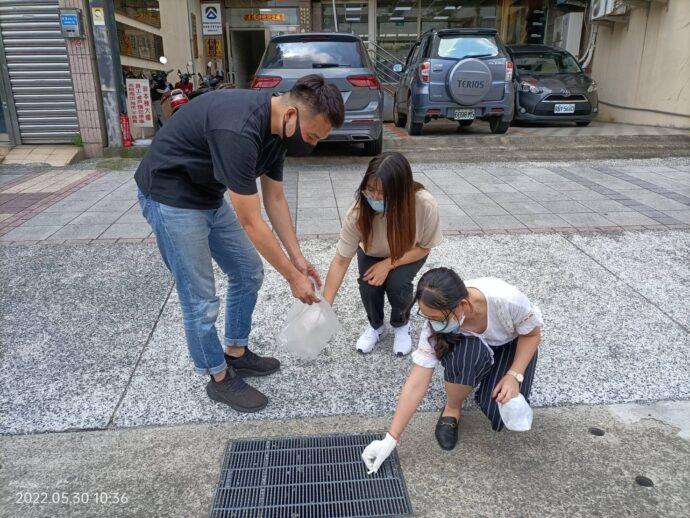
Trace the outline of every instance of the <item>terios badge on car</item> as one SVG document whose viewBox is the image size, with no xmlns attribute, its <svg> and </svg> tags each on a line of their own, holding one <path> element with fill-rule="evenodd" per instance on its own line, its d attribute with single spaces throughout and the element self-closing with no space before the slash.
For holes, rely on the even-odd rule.
<svg viewBox="0 0 690 518">
<path fill-rule="evenodd" d="M 597 83 L 586 75 L 575 58 L 564 49 L 542 45 L 509 46 L 509 51 L 515 64 L 516 98 L 515 120 L 538 122 L 574 122 L 582 127 L 588 125 L 598 112 Z"/>
</svg>

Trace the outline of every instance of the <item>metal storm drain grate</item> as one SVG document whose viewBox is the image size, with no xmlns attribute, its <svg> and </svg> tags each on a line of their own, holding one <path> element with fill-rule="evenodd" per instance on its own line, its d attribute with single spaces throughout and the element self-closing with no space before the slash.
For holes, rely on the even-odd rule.
<svg viewBox="0 0 690 518">
<path fill-rule="evenodd" d="M 381 434 L 355 434 L 284 438 L 274 438 L 229 442 L 226 449 L 219 481 L 212 503 L 211 517 L 311 518 L 409 516 L 413 514 L 396 450 L 375 474 L 369 475 L 361 458 L 362 451 L 371 441 L 383 438 Z"/>
</svg>

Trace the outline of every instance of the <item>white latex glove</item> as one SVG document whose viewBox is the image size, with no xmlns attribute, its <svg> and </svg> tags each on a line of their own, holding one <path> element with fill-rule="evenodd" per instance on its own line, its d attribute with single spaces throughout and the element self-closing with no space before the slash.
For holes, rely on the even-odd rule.
<svg viewBox="0 0 690 518">
<path fill-rule="evenodd" d="M 374 441 L 366 447 L 361 456 L 368 470 L 368 474 L 376 473 L 383 463 L 390 455 L 396 447 L 397 442 L 391 435 L 387 433 L 385 439 Z"/>
</svg>

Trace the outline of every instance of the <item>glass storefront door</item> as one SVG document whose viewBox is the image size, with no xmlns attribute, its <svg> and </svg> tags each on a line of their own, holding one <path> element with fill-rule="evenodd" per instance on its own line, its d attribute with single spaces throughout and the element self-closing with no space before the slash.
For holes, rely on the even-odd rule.
<svg viewBox="0 0 690 518">
<path fill-rule="evenodd" d="M 334 2 L 331 0 L 324 0 L 322 3 L 322 30 L 326 32 L 336 32 L 336 24 L 337 26 L 337 32 L 355 34 L 364 40 L 368 40 L 368 2 L 364 1 L 338 0 L 335 1 L 335 17 L 333 7 Z"/>
<path fill-rule="evenodd" d="M 418 38 L 419 21 L 418 1 L 405 2 L 393 0 L 379 0 L 377 4 L 377 36 L 379 45 L 402 62 L 404 62 L 411 47 Z"/>
<path fill-rule="evenodd" d="M 496 27 L 497 11 L 498 0 L 432 0 L 377 0 L 377 43 L 403 62 L 412 45 L 422 33 L 435 28 L 439 29 L 463 27 Z"/>
<path fill-rule="evenodd" d="M 423 0 L 421 12 L 421 32 L 423 33 L 431 29 L 462 28 L 478 27 L 487 28 L 495 28 L 497 16 L 497 0 L 479 0 L 447 1 Z"/>
</svg>

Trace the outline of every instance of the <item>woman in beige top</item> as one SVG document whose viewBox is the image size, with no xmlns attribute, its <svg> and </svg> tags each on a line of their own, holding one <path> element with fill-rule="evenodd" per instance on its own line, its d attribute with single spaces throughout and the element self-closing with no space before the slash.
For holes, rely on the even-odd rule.
<svg viewBox="0 0 690 518">
<path fill-rule="evenodd" d="M 344 221 L 334 257 L 329 268 L 324 289 L 324 298 L 332 304 L 352 259 L 357 254 L 360 294 L 369 323 L 357 342 L 356 349 L 363 354 L 371 352 L 384 331 L 384 295 L 388 298 L 391 308 L 390 322 L 395 331 L 394 351 L 397 356 L 404 356 L 412 351 L 408 309 L 413 297 L 412 281 L 425 262 L 430 250 L 441 243 L 442 237 L 437 203 L 423 185 L 413 180 L 410 164 L 402 154 L 388 151 L 372 159 Z"/>
</svg>

